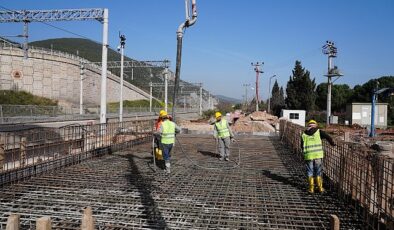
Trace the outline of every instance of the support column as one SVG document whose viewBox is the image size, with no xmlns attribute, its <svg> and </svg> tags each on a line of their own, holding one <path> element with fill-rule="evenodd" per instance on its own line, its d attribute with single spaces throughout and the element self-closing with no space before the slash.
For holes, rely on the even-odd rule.
<svg viewBox="0 0 394 230">
<path fill-rule="evenodd" d="M 105 125 L 106 121 L 106 91 L 107 83 L 106 85 L 107 75 L 107 61 L 108 41 L 108 9 L 104 9 L 103 24 L 103 32 L 102 53 L 102 63 L 101 84 L 101 90 L 100 111 L 100 123 Z"/>
</svg>

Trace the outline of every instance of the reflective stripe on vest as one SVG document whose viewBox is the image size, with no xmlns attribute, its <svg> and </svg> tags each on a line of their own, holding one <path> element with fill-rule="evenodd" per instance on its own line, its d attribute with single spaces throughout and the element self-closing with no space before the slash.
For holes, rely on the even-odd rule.
<svg viewBox="0 0 394 230">
<path fill-rule="evenodd" d="M 161 143 L 164 144 L 173 144 L 175 141 L 175 123 L 171 122 L 173 121 L 165 120 L 167 121 L 162 122 L 162 126 Z"/>
<path fill-rule="evenodd" d="M 312 136 L 308 135 L 304 133 L 302 135 L 303 143 L 304 159 L 307 160 L 311 160 L 316 159 L 323 158 L 324 153 L 323 150 L 322 142 L 320 136 L 320 130 L 317 130 Z"/>
<path fill-rule="evenodd" d="M 227 121 L 224 119 L 223 119 L 220 121 L 215 123 L 216 129 L 217 127 L 218 137 L 221 138 L 225 138 L 230 136 L 230 132 L 228 128 L 227 129 L 228 124 L 227 126 Z"/>
</svg>

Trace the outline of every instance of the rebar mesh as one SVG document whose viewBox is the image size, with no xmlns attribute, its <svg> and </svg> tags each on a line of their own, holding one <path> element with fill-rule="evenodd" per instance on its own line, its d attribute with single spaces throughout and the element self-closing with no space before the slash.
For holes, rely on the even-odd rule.
<svg viewBox="0 0 394 230">
<path fill-rule="evenodd" d="M 336 192 L 338 199 L 346 203 L 360 214 L 363 218 L 363 222 L 367 229 L 394 229 L 394 159 L 380 154 L 371 150 L 360 144 L 350 143 L 338 141 L 337 147 L 333 147 L 324 142 L 325 157 L 324 158 L 324 169 L 325 179 L 329 182 L 330 190 Z M 281 121 L 281 138 L 293 151 L 297 159 L 302 160 L 303 156 L 301 149 L 301 135 L 303 127 L 297 125 L 286 121 Z"/>
<path fill-rule="evenodd" d="M 26 181 L 0 188 L 0 227 L 5 228 L 6 218 L 12 213 L 21 213 L 22 229 L 34 229 L 35 218 L 45 215 L 51 216 L 55 229 L 80 229 L 82 209 L 87 206 L 92 207 L 97 229 L 275 229 L 330 229 L 329 215 L 335 214 L 341 219 L 341 226 L 345 229 L 359 229 L 363 227 L 359 217 L 336 198 L 336 194 L 332 192 L 311 195 L 307 193 L 303 164 L 274 137 L 240 137 L 237 144 L 231 146 L 232 155 L 229 162 L 218 160 L 213 138 L 206 136 L 180 135 L 172 156 L 171 175 L 167 175 L 161 170 L 154 172 L 151 157 L 151 144 L 141 144 L 132 148 L 97 158 L 53 172 L 44 174 Z M 230 168 L 236 163 L 239 148 L 241 155 L 241 162 L 239 167 Z M 213 168 L 215 170 L 206 170 L 194 165 Z"/>
</svg>

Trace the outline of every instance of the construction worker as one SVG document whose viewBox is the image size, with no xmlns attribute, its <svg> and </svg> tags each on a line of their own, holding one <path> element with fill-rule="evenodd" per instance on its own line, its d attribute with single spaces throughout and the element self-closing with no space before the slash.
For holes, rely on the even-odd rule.
<svg viewBox="0 0 394 230">
<path fill-rule="evenodd" d="M 323 158 L 324 154 L 323 150 L 322 139 L 326 139 L 332 146 L 336 145 L 331 137 L 326 133 L 318 128 L 318 123 L 314 120 L 309 120 L 307 128 L 302 134 L 301 139 L 301 145 L 303 149 L 304 157 L 306 165 L 309 187 L 308 191 L 311 193 L 314 193 L 315 183 L 316 182 L 318 189 L 320 193 L 324 192 L 323 183 L 322 173 L 323 165 Z"/>
<path fill-rule="evenodd" d="M 229 160 L 230 152 L 230 143 L 231 141 L 235 142 L 234 136 L 232 132 L 226 119 L 222 118 L 222 114 L 220 112 L 216 112 L 215 114 L 215 118 L 216 120 L 214 124 L 214 138 L 219 142 L 220 160 L 224 160 L 228 161 Z"/>
<path fill-rule="evenodd" d="M 163 113 L 164 114 L 167 112 L 164 110 L 160 110 L 158 119 L 156 120 L 155 127 L 155 131 L 157 131 L 159 129 L 162 122 Z"/>
<path fill-rule="evenodd" d="M 161 147 L 163 151 L 164 156 L 163 156 L 165 163 L 165 171 L 166 173 L 170 173 L 170 169 L 171 165 L 170 162 L 170 153 L 175 142 L 175 134 L 180 132 L 180 129 L 174 122 L 170 121 L 167 112 L 164 111 L 161 115 L 162 121 L 160 125 L 159 130 L 155 133 L 161 136 Z"/>
</svg>

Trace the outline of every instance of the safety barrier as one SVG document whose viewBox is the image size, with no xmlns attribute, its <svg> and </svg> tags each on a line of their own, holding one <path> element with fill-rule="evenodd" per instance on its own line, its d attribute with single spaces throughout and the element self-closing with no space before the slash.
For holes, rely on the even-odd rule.
<svg viewBox="0 0 394 230">
<path fill-rule="evenodd" d="M 153 120 L 137 120 L 120 123 L 114 123 L 90 125 L 70 125 L 59 128 L 47 128 L 30 125 L 19 127 L 16 131 L 11 125 L 8 129 L 3 129 L 0 133 L 0 186 L 45 172 L 76 164 L 82 161 L 96 156 L 130 147 L 139 143 L 151 140 L 151 134 L 153 126 Z"/>
<path fill-rule="evenodd" d="M 337 141 L 337 146 L 334 147 L 323 141 L 325 155 L 324 160 L 324 176 L 326 181 L 325 186 L 331 191 L 338 193 L 338 199 L 344 200 L 362 216 L 365 223 L 366 229 L 394 229 L 394 159 L 380 154 L 365 147 L 360 144 Z M 303 155 L 301 147 L 301 135 L 304 128 L 289 121 L 281 120 L 280 125 L 280 139 L 292 149 L 295 156 L 301 160 L 303 159 Z"/>
</svg>

